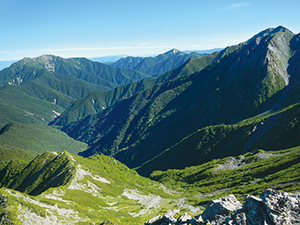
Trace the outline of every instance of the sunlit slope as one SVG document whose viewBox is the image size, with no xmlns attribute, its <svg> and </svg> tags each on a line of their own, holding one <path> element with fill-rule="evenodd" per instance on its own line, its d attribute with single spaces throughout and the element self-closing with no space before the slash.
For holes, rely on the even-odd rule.
<svg viewBox="0 0 300 225">
<path fill-rule="evenodd" d="M 160 184 L 149 179 L 141 177 L 134 171 L 114 159 L 110 157 L 96 155 L 88 159 L 85 159 L 65 152 L 61 153 L 52 152 L 39 155 L 8 183 L 5 188 L 0 189 L 1 199 L 6 199 L 1 205 L 1 213 L 6 212 L 6 217 L 9 221 L 19 224 L 25 223 L 29 221 L 34 224 L 74 223 L 78 222 L 85 223 L 99 223 L 108 219 L 116 224 L 140 224 L 160 213 L 164 213 L 170 208 L 178 207 L 183 209 L 188 206 L 179 203 L 180 196 L 172 194 Z M 35 197 L 24 194 L 26 193 L 35 195 Z M 195 212 L 200 209 L 194 208 Z"/>
<path fill-rule="evenodd" d="M 8 182 L 0 189 L 1 203 L 0 209 L 2 221 L 8 221 L 17 224 L 29 223 L 34 224 L 77 223 L 87 224 L 92 223 L 100 223 L 107 220 L 117 224 L 141 224 L 157 215 L 162 215 L 171 209 L 179 209 L 178 217 L 184 212 L 194 215 L 201 213 L 208 201 L 231 194 L 237 196 L 242 202 L 248 194 L 255 194 L 269 188 L 292 192 L 300 189 L 299 177 L 300 161 L 299 147 L 291 149 L 272 152 L 256 151 L 239 156 L 217 159 L 201 165 L 186 168 L 181 170 L 156 171 L 149 177 L 162 183 L 156 182 L 140 176 L 135 172 L 111 157 L 96 155 L 85 159 L 65 152 L 61 153 L 45 153 L 38 156 L 10 179 L 3 179 Z M 9 166 L 14 169 L 14 164 Z"/>
<path fill-rule="evenodd" d="M 189 204 L 198 204 L 205 205 L 208 201 L 231 194 L 233 194 L 244 201 L 249 194 L 255 195 L 268 188 L 292 192 L 299 191 L 300 187 L 299 179 L 300 165 L 300 150 L 298 146 L 294 148 L 275 152 L 259 150 L 234 157 L 229 157 L 220 159 L 216 159 L 201 165 L 189 167 L 179 170 L 156 171 L 151 174 L 150 178 L 161 182 L 167 186 L 179 191 L 184 191 L 188 198 Z"/>
<path fill-rule="evenodd" d="M 48 151 L 57 151 L 61 152 L 66 150 L 71 153 L 76 154 L 86 149 L 87 145 L 84 143 L 75 140 L 69 137 L 64 133 L 58 130 L 45 125 L 29 124 L 24 124 L 15 122 L 11 122 L 0 128 L 0 145 L 5 146 L 10 146 L 15 148 L 22 149 L 35 154 L 42 153 Z"/>
</svg>

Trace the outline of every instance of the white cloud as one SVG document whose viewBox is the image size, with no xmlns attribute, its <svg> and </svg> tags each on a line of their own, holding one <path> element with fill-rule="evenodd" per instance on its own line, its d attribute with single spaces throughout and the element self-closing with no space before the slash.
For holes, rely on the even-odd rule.
<svg viewBox="0 0 300 225">
<path fill-rule="evenodd" d="M 12 60 L 21 59 L 25 57 L 36 57 L 43 54 L 50 54 L 59 56 L 67 58 L 72 57 L 88 57 L 86 58 L 95 57 L 120 54 L 133 55 L 143 55 L 154 54 L 162 52 L 173 48 L 173 46 L 162 44 L 140 43 L 136 45 L 118 46 L 99 47 L 77 48 L 60 48 L 38 49 L 29 49 L 0 51 L 0 61 L 5 60 Z"/>
<path fill-rule="evenodd" d="M 225 7 L 224 10 L 230 10 L 237 9 L 245 7 L 252 5 L 251 3 L 247 2 L 241 2 L 233 4 L 232 4 Z"/>
</svg>

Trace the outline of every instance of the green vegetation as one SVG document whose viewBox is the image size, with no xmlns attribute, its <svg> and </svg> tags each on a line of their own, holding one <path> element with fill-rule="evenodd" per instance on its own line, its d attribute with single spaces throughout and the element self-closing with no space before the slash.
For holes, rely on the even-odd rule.
<svg viewBox="0 0 300 225">
<path fill-rule="evenodd" d="M 15 148 L 22 149 L 35 154 L 39 153 L 43 153 L 47 151 L 57 151 L 61 152 L 66 150 L 74 154 L 76 154 L 86 149 L 87 148 L 87 144 L 77 141 L 69 137 L 64 133 L 58 130 L 45 125 L 29 124 L 25 124 L 14 122 L 10 122 L 0 129 L 0 145 L 5 146 L 12 146 Z"/>
<path fill-rule="evenodd" d="M 17 174 L 9 184 L 3 184 L 3 186 L 26 193 L 32 195 L 36 195 L 40 194 L 46 190 L 51 187 L 57 187 L 61 185 L 67 184 L 74 172 L 74 169 L 70 163 L 68 158 L 65 152 L 58 154 L 55 152 L 50 153 L 45 153 L 37 157 L 29 164 L 18 174 Z"/>
<path fill-rule="evenodd" d="M 165 191 L 161 184 L 140 176 L 135 172 L 111 157 L 95 155 L 87 159 L 66 153 L 58 155 L 53 153 L 46 153 L 38 156 L 14 178 L 14 182 L 10 186 L 14 189 L 35 195 L 39 192 L 43 191 L 43 193 L 35 197 L 4 188 L 0 189 L 0 196 L 6 196 L 7 200 L 5 210 L 8 214 L 9 219 L 17 224 L 27 217 L 36 223 L 40 223 L 44 221 L 71 223 L 78 222 L 79 224 L 96 223 L 101 223 L 108 220 L 115 224 L 140 224 L 156 215 L 158 213 L 167 211 L 169 207 L 174 208 L 178 202 L 178 196 L 172 195 Z M 70 177 L 60 175 L 62 171 L 60 164 L 71 173 L 64 173 L 72 176 Z M 60 183 L 54 181 L 60 181 Z"/>
<path fill-rule="evenodd" d="M 23 150 L 17 149 L 10 147 L 2 147 L 1 145 L 0 150 L 0 187 L 4 185 L 5 184 L 9 185 L 13 180 L 14 177 L 21 172 L 21 171 L 30 161 L 34 159 L 36 155 L 32 153 Z"/>
<path fill-rule="evenodd" d="M 138 59 L 131 66 L 156 74 L 160 73 L 157 66 L 166 68 L 180 62 L 182 66 L 150 79 L 142 79 L 148 76 L 139 72 L 115 68 L 81 58 L 67 59 L 47 55 L 32 59 L 26 58 L 0 72 L 0 191 L 0 220 L 6 223 L 21 224 L 30 221 L 37 224 L 50 223 L 97 224 L 139 224 L 171 209 L 179 208 L 181 212 L 198 213 L 208 201 L 233 193 L 242 201 L 248 193 L 255 195 L 267 188 L 294 191 L 300 191 L 300 139 L 299 56 L 300 48 L 299 36 L 281 27 L 269 29 L 238 45 L 230 46 L 222 51 L 183 62 L 163 54 L 156 58 Z M 73 137 L 86 143 L 75 141 L 60 131 L 45 125 L 61 114 L 52 124 Z M 75 155 L 88 147 L 82 154 L 88 158 Z M 162 60 L 154 66 L 156 59 Z M 96 153 L 109 155 L 115 157 L 103 156 Z M 151 177 L 146 179 L 138 174 Z"/>
<path fill-rule="evenodd" d="M 27 151 L 22 150 L 11 147 L 6 147 L 0 146 L 0 170 L 4 168 L 11 160 L 18 160 L 22 162 L 22 164 L 28 164 L 36 155 Z"/>
<path fill-rule="evenodd" d="M 68 107 L 74 101 L 85 96 L 95 90 L 106 91 L 117 86 L 147 78 L 148 76 L 139 72 L 122 69 L 117 69 L 113 67 L 85 59 L 65 59 L 58 57 L 49 55 L 45 55 L 32 59 L 26 58 L 15 63 L 0 72 L 0 108 L 1 112 L 0 119 L 0 124 L 3 125 L 9 122 L 14 121 L 25 123 L 32 123 L 47 124 L 50 122 Z"/>
<path fill-rule="evenodd" d="M 204 56 L 199 58 L 193 59 L 192 58 L 177 68 L 169 71 L 159 76 L 149 79 L 144 79 L 140 81 L 124 85 L 121 85 L 111 90 L 105 92 L 101 91 L 95 91 L 84 97 L 76 101 L 59 116 L 56 120 L 51 123 L 52 125 L 65 126 L 70 123 L 84 118 L 89 115 L 94 114 L 100 113 L 105 109 L 111 106 L 115 103 L 122 99 L 130 97 L 138 93 L 147 89 L 151 89 L 155 85 L 166 82 L 175 78 L 185 76 L 201 70 L 211 64 L 218 54 L 217 52 L 210 55 Z"/>
<path fill-rule="evenodd" d="M 188 196 L 188 201 L 192 204 L 198 204 L 205 205 L 209 200 L 218 198 L 229 194 L 233 194 L 244 200 L 248 194 L 255 195 L 265 189 L 270 188 L 291 192 L 296 191 L 300 189 L 299 177 L 300 165 L 300 147 L 274 152 L 257 151 L 251 152 L 241 156 L 218 159 L 212 161 L 198 166 L 189 167 L 181 170 L 154 171 L 149 178 L 161 182 L 168 187 L 180 191 L 184 191 Z M 221 165 L 225 165 L 222 170 Z"/>
<path fill-rule="evenodd" d="M 191 60 L 172 72 L 182 72 L 188 68 L 193 68 L 193 62 L 204 60 L 211 63 L 200 71 L 184 76 L 180 75 L 173 79 L 155 85 L 126 98 L 122 98 L 102 111 L 83 118 L 80 113 L 75 113 L 70 120 L 66 115 L 66 122 L 74 120 L 77 116 L 81 119 L 66 125 L 62 120 L 62 130 L 72 137 L 85 142 L 89 144 L 89 149 L 80 154 L 87 157 L 97 153 L 113 156 L 131 168 L 140 167 L 144 162 L 160 157 L 159 168 L 149 164 L 147 171 L 140 174 L 146 175 L 157 169 L 180 168 L 206 162 L 214 158 L 240 154 L 250 150 L 255 141 L 252 131 L 262 120 L 255 120 L 238 124 L 238 122 L 249 119 L 256 115 L 263 114 L 266 120 L 269 114 L 264 112 L 276 113 L 276 110 L 290 106 L 282 105 L 278 102 L 290 97 L 288 93 L 282 94 L 287 85 L 284 81 L 283 74 L 288 72 L 285 66 L 277 67 L 278 60 L 285 61 L 290 58 L 290 54 L 293 50 L 289 44 L 294 35 L 289 31 L 268 34 L 261 34 L 251 41 L 227 48 L 221 52 Z M 259 129 L 265 134 L 271 126 Z M 247 142 L 251 134 L 253 143 Z M 83 111 L 85 104 L 78 108 Z M 183 140 L 182 144 L 177 144 Z M 296 145 L 286 146 L 291 147 Z"/>
</svg>

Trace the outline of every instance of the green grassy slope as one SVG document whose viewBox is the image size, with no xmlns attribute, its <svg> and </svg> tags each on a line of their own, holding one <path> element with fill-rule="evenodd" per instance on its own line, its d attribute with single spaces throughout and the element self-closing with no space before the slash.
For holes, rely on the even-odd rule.
<svg viewBox="0 0 300 225">
<path fill-rule="evenodd" d="M 60 106 L 44 100 L 38 98 L 25 93 L 17 87 L 6 86 L 0 88 L 0 108 L 1 112 L 0 117 L 0 125 L 4 125 L 9 122 L 14 121 L 25 123 L 29 123 L 46 124 L 50 122 L 62 112 L 63 112 L 64 108 Z"/>
<path fill-rule="evenodd" d="M 57 151 L 61 152 L 66 150 L 74 154 L 76 154 L 86 149 L 87 145 L 84 143 L 75 140 L 69 137 L 64 133 L 58 130 L 45 125 L 29 124 L 24 124 L 15 122 L 11 122 L 0 128 L 0 145 L 5 146 L 12 146 L 18 149 L 22 149 L 35 154 L 42 153 L 48 151 Z"/>
<path fill-rule="evenodd" d="M 0 187 L 1 187 L 5 184 L 10 184 L 10 182 L 12 182 L 14 177 L 21 172 L 24 167 L 32 160 L 36 157 L 36 155 L 30 152 L 23 150 L 5 146 L 0 146 Z"/>
<path fill-rule="evenodd" d="M 168 191 L 160 184 L 149 179 L 141 177 L 134 171 L 112 158 L 105 156 L 96 155 L 88 159 L 73 155 L 66 152 L 61 154 L 49 153 L 42 154 L 37 157 L 13 179 L 9 186 L 26 193 L 30 193 L 34 195 L 46 189 L 43 193 L 35 197 L 24 194 L 14 190 L 2 187 L 0 190 L 0 196 L 7 198 L 6 205 L 1 203 L 0 213 L 6 211 L 7 217 L 16 224 L 21 224 L 30 221 L 35 224 L 49 223 L 53 224 L 58 222 L 63 223 L 97 224 L 103 221 L 109 220 L 117 224 L 141 224 L 155 215 L 159 213 L 165 213 L 168 209 L 177 207 L 183 209 L 187 206 L 179 205 L 179 196 L 172 194 Z"/>
<path fill-rule="evenodd" d="M 165 213 L 171 209 L 180 209 L 180 213 L 187 212 L 191 215 L 199 214 L 210 200 L 232 194 L 242 201 L 250 194 L 255 195 L 265 189 L 270 188 L 291 192 L 300 190 L 299 176 L 300 162 L 300 147 L 273 152 L 253 151 L 240 156 L 217 159 L 201 165 L 186 168 L 181 170 L 155 171 L 150 176 L 152 180 L 140 176 L 135 172 L 111 157 L 95 155 L 89 158 L 84 158 L 66 153 L 45 153 L 38 156 L 22 170 L 17 173 L 8 183 L 7 186 L 20 190 L 21 192 L 3 187 L 0 190 L 1 205 L 0 210 L 2 217 L 15 224 L 20 224 L 30 222 L 34 224 L 41 224 L 46 223 L 97 224 L 107 220 L 117 224 L 142 224 L 149 219 Z M 31 193 L 31 196 L 24 193 Z"/>
<path fill-rule="evenodd" d="M 9 183 L 3 185 L 6 187 L 36 196 L 37 195 L 52 187 L 57 187 L 66 184 L 71 178 L 73 174 L 75 169 L 70 163 L 70 159 L 66 155 L 66 151 L 59 154 L 55 152 L 50 153 L 44 153 L 39 155 L 33 160 L 18 174 L 14 177 L 12 179 Z"/>
<path fill-rule="evenodd" d="M 24 150 L 18 149 L 12 147 L 4 146 L 0 146 L 0 170 L 1 170 L 12 160 L 17 160 L 21 162 L 21 164 L 27 164 L 36 156 L 35 154 Z"/>
<path fill-rule="evenodd" d="M 188 201 L 192 204 L 199 204 L 204 205 L 209 201 L 229 194 L 233 194 L 243 200 L 249 194 L 255 195 L 265 189 L 270 188 L 291 192 L 300 191 L 299 177 L 300 163 L 300 150 L 297 146 L 296 148 L 279 151 L 275 152 L 255 151 L 240 156 L 217 159 L 201 165 L 189 167 L 181 170 L 156 171 L 151 174 L 151 179 L 161 182 L 167 186 L 180 191 L 184 191 L 189 197 Z"/>
</svg>

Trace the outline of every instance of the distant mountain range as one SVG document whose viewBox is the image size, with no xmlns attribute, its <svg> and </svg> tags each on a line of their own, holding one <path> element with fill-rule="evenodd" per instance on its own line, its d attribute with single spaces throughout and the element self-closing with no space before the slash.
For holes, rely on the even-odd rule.
<svg viewBox="0 0 300 225">
<path fill-rule="evenodd" d="M 95 90 L 100 90 L 104 91 L 121 85 L 149 77 L 139 72 L 125 69 L 119 69 L 103 64 L 95 62 L 82 58 L 64 59 L 59 57 L 48 55 L 44 55 L 33 59 L 26 58 L 13 64 L 0 72 L 0 84 L 1 100 L 0 108 L 2 112 L 0 116 L 0 123 L 13 121 L 22 122 L 27 122 L 48 123 L 66 108 L 74 101 L 86 95 Z"/>
<path fill-rule="evenodd" d="M 115 55 L 107 56 L 97 57 L 89 58 L 90 60 L 98 62 L 107 64 L 109 65 L 114 62 L 120 59 L 121 58 L 127 57 L 127 55 L 123 55 L 125 54 L 121 55 Z"/>
<path fill-rule="evenodd" d="M 122 58 L 115 62 L 111 64 L 113 66 L 117 68 L 123 68 L 135 70 L 147 74 L 151 76 L 156 76 L 164 73 L 170 70 L 178 67 L 191 58 L 198 58 L 206 54 L 205 53 L 201 54 L 194 52 L 187 54 L 176 49 L 172 49 L 172 50 L 154 57 L 130 57 Z"/>
</svg>

